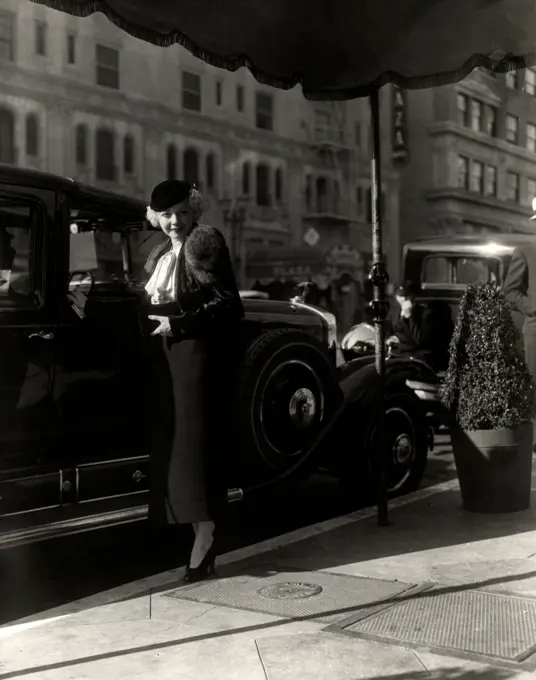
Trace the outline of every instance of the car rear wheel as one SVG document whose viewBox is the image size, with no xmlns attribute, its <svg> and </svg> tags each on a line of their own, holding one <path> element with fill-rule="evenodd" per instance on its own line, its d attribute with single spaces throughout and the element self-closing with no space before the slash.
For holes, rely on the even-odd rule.
<svg viewBox="0 0 536 680">
<path fill-rule="evenodd" d="M 412 391 L 401 385 L 387 390 L 385 408 L 385 443 L 387 448 L 385 472 L 389 498 L 401 496 L 417 489 L 420 485 L 426 466 L 428 450 L 428 431 L 425 413 L 419 400 Z M 357 502 L 374 502 L 376 495 L 374 471 L 374 463 L 378 462 L 380 446 L 377 418 L 371 413 L 367 425 L 360 428 L 356 433 L 352 450 L 353 459 L 345 457 L 338 474 L 341 485 L 347 495 Z M 356 414 L 355 422 L 363 422 L 363 414 L 359 419 Z M 353 436 L 349 433 L 348 441 Z"/>
<path fill-rule="evenodd" d="M 240 442 L 239 468 L 240 476 L 253 483 L 285 472 L 306 460 L 308 449 L 339 404 L 342 397 L 332 360 L 327 351 L 316 339 L 304 332 L 292 329 L 276 329 L 262 334 L 248 347 L 241 369 L 238 387 L 238 407 Z"/>
</svg>

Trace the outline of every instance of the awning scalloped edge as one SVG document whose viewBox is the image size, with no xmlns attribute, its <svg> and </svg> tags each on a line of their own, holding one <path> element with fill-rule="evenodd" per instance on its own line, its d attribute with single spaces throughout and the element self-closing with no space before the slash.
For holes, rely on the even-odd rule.
<svg viewBox="0 0 536 680">
<path fill-rule="evenodd" d="M 99 12 L 103 14 L 119 28 L 134 37 L 161 47 L 168 47 L 174 44 L 180 44 L 196 57 L 213 66 L 231 71 L 235 71 L 242 67 L 247 68 L 259 83 L 281 89 L 286 90 L 302 84 L 302 77 L 299 73 L 287 78 L 264 72 L 257 68 L 246 55 L 238 55 L 231 57 L 223 57 L 202 48 L 178 29 L 173 29 L 164 34 L 128 20 L 112 9 L 106 0 L 87 0 L 83 2 L 73 2 L 73 0 L 30 0 L 35 3 L 79 17 L 86 17 Z M 350 88 L 318 91 L 303 89 L 303 94 L 307 99 L 321 101 L 343 101 L 368 96 L 374 91 L 390 83 L 405 89 L 423 89 L 451 84 L 464 79 L 476 68 L 483 68 L 499 73 L 534 65 L 536 61 L 536 51 L 523 55 L 506 54 L 497 60 L 477 53 L 465 61 L 459 69 L 447 72 L 424 75 L 417 77 L 407 77 L 394 71 L 387 71 L 371 82 Z"/>
</svg>

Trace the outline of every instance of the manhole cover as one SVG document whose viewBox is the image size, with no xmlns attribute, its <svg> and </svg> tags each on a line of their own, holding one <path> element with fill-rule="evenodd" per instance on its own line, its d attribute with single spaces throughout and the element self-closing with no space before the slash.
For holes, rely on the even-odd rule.
<svg viewBox="0 0 536 680">
<path fill-rule="evenodd" d="M 296 582 L 286 582 L 282 583 L 278 583 L 260 588 L 257 592 L 263 597 L 282 600 L 310 598 L 318 595 L 324 591 L 322 587 L 316 584 Z"/>
<path fill-rule="evenodd" d="M 346 619 L 352 614 L 371 614 L 393 604 L 395 597 L 415 587 L 411 584 L 358 577 L 321 571 L 317 572 L 296 570 L 291 570 L 287 567 L 280 569 L 271 564 L 263 568 L 233 568 L 228 576 L 181 587 L 167 593 L 164 597 L 175 598 L 264 613 L 285 618 L 305 618 L 330 623 Z"/>
<path fill-rule="evenodd" d="M 405 643 L 460 652 L 478 657 L 486 656 L 520 663 L 533 654 L 536 648 L 536 600 L 481 591 L 443 592 L 438 588 L 410 599 L 405 600 L 392 607 L 346 626 L 344 621 L 338 624 L 347 632 L 366 637 L 371 636 L 379 640 L 401 644 Z"/>
</svg>

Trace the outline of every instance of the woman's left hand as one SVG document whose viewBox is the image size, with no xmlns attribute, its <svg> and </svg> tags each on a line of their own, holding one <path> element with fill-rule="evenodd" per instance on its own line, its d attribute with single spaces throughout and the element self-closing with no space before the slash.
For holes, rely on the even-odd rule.
<svg viewBox="0 0 536 680">
<path fill-rule="evenodd" d="M 159 325 L 155 330 L 151 332 L 151 336 L 159 335 L 164 336 L 168 336 L 172 335 L 169 319 L 168 317 L 162 316 L 150 315 L 147 317 L 151 320 L 158 321 Z"/>
</svg>

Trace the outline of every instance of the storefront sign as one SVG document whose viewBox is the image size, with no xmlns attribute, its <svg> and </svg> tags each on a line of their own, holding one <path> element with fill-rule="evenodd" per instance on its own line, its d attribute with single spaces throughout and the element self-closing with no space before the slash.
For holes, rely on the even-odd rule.
<svg viewBox="0 0 536 680">
<path fill-rule="evenodd" d="M 275 265 L 273 269 L 273 278 L 282 280 L 299 278 L 302 279 L 306 279 L 310 277 L 312 272 L 310 267 L 306 265 L 288 266 L 279 266 Z"/>
<path fill-rule="evenodd" d="M 393 91 L 392 116 L 393 125 L 392 160 L 394 165 L 401 165 L 407 162 L 409 153 L 407 143 L 407 120 L 406 116 L 407 110 L 407 97 L 405 91 L 397 86 L 393 85 Z"/>
</svg>

